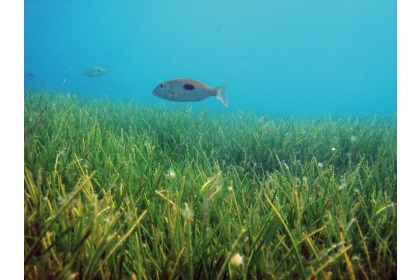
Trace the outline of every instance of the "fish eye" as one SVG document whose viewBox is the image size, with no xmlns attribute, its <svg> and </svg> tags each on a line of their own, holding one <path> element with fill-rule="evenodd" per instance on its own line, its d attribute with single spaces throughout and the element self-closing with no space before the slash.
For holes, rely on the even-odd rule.
<svg viewBox="0 0 420 280">
<path fill-rule="evenodd" d="M 163 88 L 166 86 L 164 84 L 160 84 L 160 87 Z"/>
</svg>

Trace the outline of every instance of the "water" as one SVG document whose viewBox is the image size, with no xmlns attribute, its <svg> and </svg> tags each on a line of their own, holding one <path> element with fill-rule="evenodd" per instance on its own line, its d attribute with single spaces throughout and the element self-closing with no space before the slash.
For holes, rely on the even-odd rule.
<svg viewBox="0 0 420 280">
<path fill-rule="evenodd" d="M 304 211 L 290 226 L 292 233 L 307 228 L 308 233 L 327 230 L 316 245 L 319 258 L 311 254 L 299 259 L 302 275 L 327 263 L 325 256 L 344 258 L 339 252 L 331 253 L 344 240 L 328 240 L 328 230 L 345 226 L 345 241 L 351 236 L 350 226 L 361 220 L 357 213 L 339 226 L 333 209 L 358 209 L 347 203 L 356 197 L 365 207 L 369 223 L 361 224 L 360 234 L 352 235 L 354 258 L 363 254 L 360 239 L 371 247 L 388 238 L 381 262 L 372 262 L 380 250 L 369 250 L 370 257 L 353 266 L 359 273 L 361 266 L 383 276 L 396 272 L 396 210 L 397 204 L 395 115 L 397 111 L 396 1 L 344 0 L 306 1 L 144 1 L 68 1 L 24 0 L 24 71 L 22 75 L 25 88 L 69 91 L 78 98 L 54 94 L 26 95 L 24 123 L 25 190 L 53 176 L 67 180 L 66 189 L 77 185 L 95 170 L 95 192 L 112 194 L 113 182 L 122 181 L 121 186 L 147 190 L 144 197 L 152 197 L 164 190 L 167 202 L 176 197 L 180 178 L 187 183 L 182 191 L 185 207 L 180 212 L 184 220 L 211 216 L 212 202 L 206 184 L 217 177 L 212 196 L 222 188 L 240 198 L 253 197 L 256 186 L 267 187 L 267 195 L 278 185 L 277 176 L 293 187 L 293 193 L 280 192 L 280 196 L 292 197 L 298 188 L 317 204 L 327 206 L 322 211 L 309 216 Z M 199 80 L 215 88 L 229 79 L 229 109 L 214 97 L 195 103 L 177 103 L 161 99 L 150 93 L 158 84 L 169 79 L 182 77 Z M 189 110 L 155 114 L 156 107 L 142 107 L 109 105 L 109 110 L 99 110 L 84 100 L 106 97 L 111 100 L 134 101 L 148 106 L 163 105 L 168 108 L 186 105 L 199 112 L 206 108 L 213 113 L 190 114 Z M 216 252 L 224 244 L 233 244 L 231 252 L 246 235 L 231 236 L 231 230 L 208 221 L 206 230 L 217 229 L 220 233 L 205 251 Z M 45 271 L 53 276 L 64 269 L 49 271 L 49 267 L 37 266 L 40 258 L 49 257 L 40 251 L 27 254 L 39 232 L 24 233 L 31 241 L 25 242 L 25 258 L 31 257 L 24 271 Z M 258 215 L 260 221 L 271 219 L 274 213 L 281 219 L 263 230 L 261 237 L 272 237 L 275 228 L 285 227 L 292 239 L 288 227 L 271 203 L 268 195 L 254 209 L 267 209 L 266 217 Z M 50 199 L 58 201 L 54 183 L 37 189 L 41 195 L 25 196 L 25 224 L 30 221 L 32 198 L 42 197 L 40 209 Z M 151 209 L 157 219 L 174 222 L 179 212 L 168 203 L 167 210 Z M 128 271 L 141 275 L 133 261 L 125 258 L 123 271 L 110 271 L 112 275 L 130 276 Z M 174 238 L 152 228 L 146 236 L 162 235 L 160 241 L 180 239 L 187 232 L 177 231 Z M 86 77 L 85 70 L 93 66 L 99 66 L 111 71 L 98 77 Z M 205 201 L 204 211 L 197 203 L 195 211 L 189 201 L 199 201 L 190 186 L 201 187 L 200 201 Z M 240 218 L 249 200 L 235 198 L 236 215 Z M 245 113 L 234 116 L 212 114 L 218 112 L 250 112 L 284 118 L 266 118 Z M 201 271 L 201 264 L 190 256 L 189 275 Z M 80 226 L 77 232 L 87 233 L 80 243 L 98 233 Z M 193 248 L 191 239 L 187 247 L 177 243 L 170 255 L 182 255 L 176 248 Z M 320 121 L 294 122 L 295 117 L 318 117 Z M 372 123 L 361 117 L 391 114 Z M 153 249 L 151 257 L 163 263 L 166 257 Z M 218 272 L 222 263 L 209 263 L 207 271 Z M 323 118 L 328 115 L 358 117 L 340 120 Z M 261 256 L 269 256 L 271 262 L 282 259 L 260 250 Z M 368 236 L 373 224 L 379 229 L 375 237 Z M 323 217 L 316 225 L 310 221 L 313 215 Z M 200 181 L 187 182 L 194 174 L 200 174 Z M 293 271 L 287 266 L 274 265 L 280 270 Z M 104 212 L 108 219 L 119 214 Z M 67 236 L 56 229 L 54 236 Z M 253 213 L 245 211 L 244 215 L 254 219 Z M 331 227 L 321 228 L 324 219 Z M 113 208 L 104 204 L 101 212 Z M 138 207 L 148 204 L 137 200 Z M 324 178 L 328 187 L 322 191 Z M 329 192 L 341 199 L 331 199 Z M 288 213 L 295 212 L 291 203 Z"/>
<path fill-rule="evenodd" d="M 98 98 L 105 96 L 113 100 L 134 100 L 145 104 L 185 105 L 160 99 L 150 93 L 161 82 L 172 78 L 185 77 L 199 80 L 215 88 L 230 77 L 229 94 L 229 108 L 225 108 L 221 102 L 212 97 L 203 101 L 187 104 L 198 111 L 205 107 L 212 110 L 249 111 L 276 116 L 303 116 L 316 117 L 328 114 L 343 115 L 396 114 L 396 1 L 55 1 L 25 0 L 24 5 L 24 22 L 25 72 L 33 72 L 37 78 L 25 81 L 25 88 L 58 88 L 82 96 Z M 109 69 L 111 73 L 94 78 L 83 76 L 84 70 L 95 65 Z"/>
</svg>

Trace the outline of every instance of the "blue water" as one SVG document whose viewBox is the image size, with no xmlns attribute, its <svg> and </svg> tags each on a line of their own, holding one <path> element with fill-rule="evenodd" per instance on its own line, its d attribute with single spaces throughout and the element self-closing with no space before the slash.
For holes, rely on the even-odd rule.
<svg viewBox="0 0 420 280">
<path fill-rule="evenodd" d="M 58 1 L 26 0 L 24 4 L 24 63 L 25 73 L 32 72 L 37 76 L 34 80 L 25 80 L 25 88 L 31 87 L 69 90 L 75 95 L 97 98 L 105 96 L 112 100 L 133 100 L 146 104 L 185 105 L 164 100 L 152 95 L 151 91 L 161 82 L 173 78 L 183 77 L 197 79 L 215 88 L 230 77 L 229 92 L 229 108 L 225 108 L 220 101 L 212 97 L 200 102 L 188 103 L 193 108 L 199 110 L 206 107 L 212 110 L 249 111 L 277 116 L 306 116 L 317 117 L 329 114 L 342 115 L 396 114 L 396 1 L 146 1 Z M 84 70 L 95 65 L 109 69 L 111 73 L 95 78 L 84 76 Z"/>
</svg>

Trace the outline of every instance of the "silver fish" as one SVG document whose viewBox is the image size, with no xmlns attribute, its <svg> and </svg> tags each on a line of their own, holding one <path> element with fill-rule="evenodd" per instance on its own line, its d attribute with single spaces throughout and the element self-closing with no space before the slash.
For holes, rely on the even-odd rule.
<svg viewBox="0 0 420 280">
<path fill-rule="evenodd" d="M 109 73 L 109 70 L 98 66 L 94 66 L 89 68 L 84 72 L 84 75 L 91 77 L 97 77 L 102 75 L 106 73 Z"/>
<path fill-rule="evenodd" d="M 186 78 L 176 78 L 160 83 L 152 92 L 152 94 L 161 98 L 172 101 L 181 102 L 187 102 L 200 101 L 205 99 L 211 96 L 215 96 L 218 99 L 228 108 L 228 93 L 227 88 L 230 78 L 224 83 L 216 88 L 212 88 L 197 80 Z"/>
</svg>

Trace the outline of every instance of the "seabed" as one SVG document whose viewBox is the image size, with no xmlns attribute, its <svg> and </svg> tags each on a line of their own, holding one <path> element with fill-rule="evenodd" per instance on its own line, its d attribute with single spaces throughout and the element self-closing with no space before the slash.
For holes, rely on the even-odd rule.
<svg viewBox="0 0 420 280">
<path fill-rule="evenodd" d="M 24 156 L 24 265 L 25 279 L 395 279 L 397 269 L 397 116 L 340 117 L 328 116 L 315 119 L 302 119 L 264 116 L 248 112 L 222 113 L 205 110 L 195 113 L 186 105 L 170 108 L 141 104 L 137 102 L 115 102 L 105 99 L 86 99 L 67 93 L 44 90 L 30 90 L 25 93 Z"/>
</svg>

